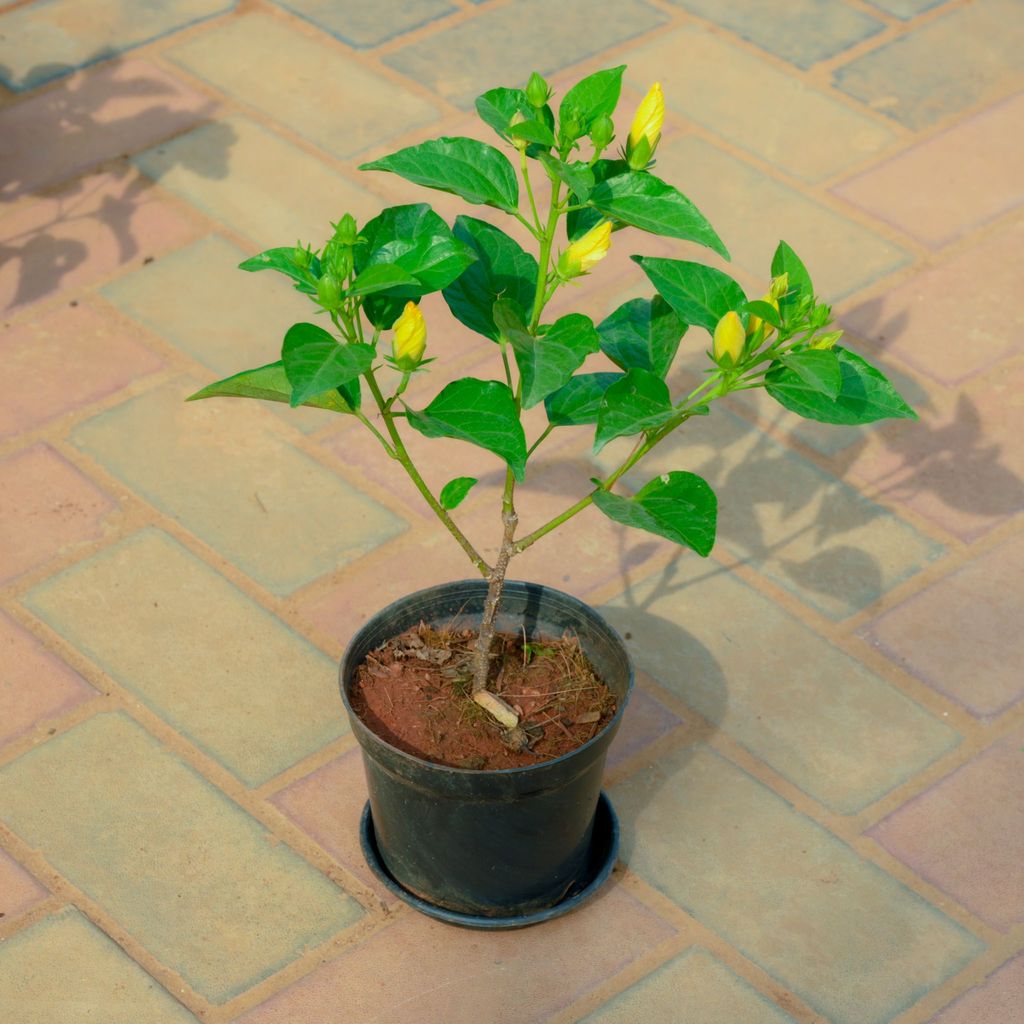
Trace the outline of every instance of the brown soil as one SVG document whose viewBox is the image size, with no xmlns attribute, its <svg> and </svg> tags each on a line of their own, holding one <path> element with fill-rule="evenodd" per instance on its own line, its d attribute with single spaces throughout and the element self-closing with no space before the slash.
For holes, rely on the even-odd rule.
<svg viewBox="0 0 1024 1024">
<path fill-rule="evenodd" d="M 470 630 L 440 632 L 421 623 L 373 651 L 359 668 L 350 701 L 357 715 L 375 734 L 401 750 L 434 763 L 461 768 L 494 770 L 534 765 L 572 751 L 590 739 L 608 724 L 616 709 L 616 698 L 595 676 L 575 637 L 537 640 L 524 644 L 523 637 L 497 633 L 494 643 L 490 689 L 504 698 L 520 715 L 520 724 L 531 741 L 526 749 L 512 750 L 503 738 L 503 727 L 471 700 L 471 660 L 476 634 Z"/>
</svg>

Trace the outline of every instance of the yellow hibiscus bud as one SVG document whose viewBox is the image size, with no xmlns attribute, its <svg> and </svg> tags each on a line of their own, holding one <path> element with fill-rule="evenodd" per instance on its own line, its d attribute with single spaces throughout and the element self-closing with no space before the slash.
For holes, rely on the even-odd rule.
<svg viewBox="0 0 1024 1024">
<path fill-rule="evenodd" d="M 613 222 L 604 220 L 574 242 L 561 255 L 558 262 L 558 274 L 565 281 L 585 274 L 608 253 Z"/>
<path fill-rule="evenodd" d="M 395 363 L 402 371 L 412 371 L 421 361 L 424 353 L 427 333 L 425 320 L 418 306 L 410 300 L 394 324 L 393 353 Z"/>
<path fill-rule="evenodd" d="M 713 338 L 713 354 L 716 361 L 721 365 L 729 367 L 734 366 L 742 356 L 746 338 L 742 321 L 736 312 L 730 311 L 721 318 L 715 328 Z"/>
<path fill-rule="evenodd" d="M 664 120 L 665 108 L 664 99 L 660 83 L 655 83 L 650 89 L 638 108 L 631 126 L 627 142 L 626 155 L 630 167 L 635 170 L 642 169 L 650 161 L 659 142 Z"/>
</svg>

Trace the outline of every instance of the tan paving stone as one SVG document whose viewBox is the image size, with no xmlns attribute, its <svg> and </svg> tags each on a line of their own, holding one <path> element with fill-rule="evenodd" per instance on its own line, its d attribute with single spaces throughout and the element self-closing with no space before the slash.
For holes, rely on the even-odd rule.
<svg viewBox="0 0 1024 1024">
<path fill-rule="evenodd" d="M 682 720 L 653 696 L 637 686 L 631 697 L 618 732 L 609 749 L 607 767 L 611 769 L 643 749 L 649 744 L 680 724 Z M 642 684 L 647 675 L 642 671 L 637 671 L 637 683 Z"/>
<path fill-rule="evenodd" d="M 84 177 L 56 194 L 19 206 L 0 218 L 0 310 L 9 311 L 63 290 L 86 285 L 141 257 L 154 256 L 193 237 L 195 229 L 158 197 L 146 181 L 129 170 Z"/>
<path fill-rule="evenodd" d="M 1024 94 L 998 104 L 917 145 L 834 188 L 841 197 L 935 249 L 1019 206 L 1024 199 L 1020 170 L 1024 157 L 1024 143 L 1017 128 L 1024 117 Z M 984 281 L 976 272 L 972 277 Z"/>
<path fill-rule="evenodd" d="M 166 966 L 178 972 L 199 994 L 217 1004 L 230 999 L 295 959 L 301 952 L 350 926 L 362 913 L 356 903 L 122 713 L 99 715 L 27 753 L 0 771 L 0 817 Z"/>
<path fill-rule="evenodd" d="M 1024 597 L 1018 582 L 1024 577 L 1024 535 L 1018 535 L 887 612 L 864 629 L 866 636 L 898 664 L 944 694 L 954 698 L 979 717 L 999 715 L 1024 695 L 1024 639 L 1019 628 Z"/>
<path fill-rule="evenodd" d="M 721 936 L 835 1024 L 883 1024 L 966 965 L 984 947 L 981 942 L 753 779 L 708 749 L 678 749 L 614 788 L 612 797 L 627 832 L 626 858 L 632 869 Z"/>
<path fill-rule="evenodd" d="M 236 115 L 223 118 L 137 155 L 133 160 L 144 173 L 212 217 L 265 248 L 323 239 L 331 234 L 330 222 L 338 220 L 348 210 L 361 222 L 378 213 L 380 204 L 376 197 L 330 169 L 326 164 L 245 117 Z"/>
<path fill-rule="evenodd" d="M 424 128 L 439 117 L 435 105 L 354 62 L 340 47 L 297 30 L 283 20 L 258 11 L 233 19 L 173 47 L 166 56 L 221 91 L 271 117 L 338 158 L 346 159 L 388 138 L 416 128 Z"/>
<path fill-rule="evenodd" d="M 275 0 L 279 5 L 309 21 L 347 43 L 357 47 L 372 47 L 459 9 L 442 0 L 377 0 L 372 6 L 359 0 Z"/>
<path fill-rule="evenodd" d="M 1024 859 L 1024 794 L 1019 783 L 1024 769 L 1024 733 L 1019 730 L 899 808 L 867 833 L 921 876 L 944 891 L 994 927 L 1004 931 L 1024 920 L 1024 890 L 1020 883 L 1020 866 Z"/>
<path fill-rule="evenodd" d="M 47 890 L 5 852 L 0 849 L 0 919 L 9 920 L 38 904 L 47 894 Z"/>
<path fill-rule="evenodd" d="M 689 24 L 647 46 L 631 51 L 628 81 L 639 93 L 645 92 L 652 77 L 660 77 L 669 108 L 769 162 L 805 180 L 816 181 L 838 173 L 851 163 L 858 163 L 891 145 L 896 134 L 890 129 L 795 76 L 724 41 L 721 36 Z"/>
<path fill-rule="evenodd" d="M 0 438 L 32 429 L 66 412 L 110 395 L 124 386 L 161 368 L 163 360 L 137 342 L 137 332 L 84 303 L 72 308 L 60 308 L 34 320 L 15 325 L 0 333 L 0 358 L 17 386 L 9 390 L 0 413 Z"/>
<path fill-rule="evenodd" d="M 26 733 L 41 722 L 59 716 L 96 693 L 77 673 L 44 648 L 42 644 L 5 615 L 0 614 L 0 745 Z"/>
<path fill-rule="evenodd" d="M 106 519 L 116 510 L 114 503 L 90 481 L 46 445 L 40 444 L 0 461 L 0 534 L 5 539 L 0 551 L 0 583 L 9 580 L 75 546 L 103 535 Z"/>
<path fill-rule="evenodd" d="M 282 1024 L 329 1019 L 341 1005 L 351 1021 L 387 1020 L 388 1024 L 420 1024 L 434 1020 L 452 1024 L 538 1024 L 620 971 L 675 931 L 671 926 L 618 887 L 611 887 L 598 901 L 561 919 L 531 928 L 528 939 L 518 932 L 482 932 L 453 928 L 417 914 L 407 915 L 239 1019 L 239 1024 Z"/>
<path fill-rule="evenodd" d="M 933 1018 L 930 1024 L 993 1024 L 998 1021 L 1012 1021 L 1021 1007 L 1021 994 L 1024 990 L 1024 955 L 1019 955 L 994 973 L 981 985 L 970 990 Z"/>
<path fill-rule="evenodd" d="M 349 563 L 404 530 L 405 523 L 281 438 L 264 411 L 253 402 L 214 400 L 185 404 L 184 397 L 198 388 L 195 381 L 176 381 L 88 420 L 73 433 L 74 442 L 163 511 L 167 512 L 271 590 L 284 594 L 335 568 Z"/>
<path fill-rule="evenodd" d="M 993 233 L 949 261 L 920 271 L 901 285 L 853 308 L 840 317 L 843 326 L 912 365 L 914 369 L 948 386 L 958 386 L 1024 348 L 1024 314 L 1016 304 L 1005 301 L 1018 285 L 1018 269 L 1024 262 L 1024 221 L 1016 221 Z"/>
<path fill-rule="evenodd" d="M 148 529 L 49 580 L 29 593 L 22 602 L 160 715 L 250 785 L 257 786 L 348 730 L 337 689 L 335 664 L 163 533 Z"/>
<path fill-rule="evenodd" d="M 681 1012 L 685 1013 L 686 1024 L 723 1024 L 728 1021 L 746 1024 L 784 1024 L 792 1019 L 771 1003 L 708 952 L 700 948 L 691 948 L 583 1019 L 580 1024 L 635 1024 L 639 1021 L 649 1024 L 678 1024 Z"/>
<path fill-rule="evenodd" d="M 969 4 L 955 7 L 929 23 L 857 57 L 834 73 L 838 87 L 914 130 L 923 129 L 949 116 L 973 106 L 994 92 L 1019 80 L 1019 54 L 1024 46 L 1024 24 L 1016 0 L 977 0 Z"/>
<path fill-rule="evenodd" d="M 708 566 L 685 555 L 670 571 L 654 574 L 602 608 L 619 633 L 630 634 L 629 648 L 638 665 L 675 695 L 807 793 L 841 814 L 857 812 L 958 744 L 957 733 L 916 704 L 728 572 L 701 579 Z"/>
<path fill-rule="evenodd" d="M 659 174 L 684 192 L 705 214 L 729 249 L 735 264 L 758 279 L 770 278 L 770 262 L 779 240 L 784 238 L 799 254 L 812 273 L 816 289 L 825 301 L 836 301 L 908 262 L 909 256 L 903 249 L 826 207 L 806 197 L 696 137 L 686 136 L 664 142 L 658 149 Z"/>
<path fill-rule="evenodd" d="M 0 948 L 0 1006 L 4 1007 L 5 1024 L 69 1024 L 94 1020 L 109 1024 L 193 1024 L 197 1019 L 75 908 L 68 908 L 57 915 L 45 919 L 7 940 Z"/>
<path fill-rule="evenodd" d="M 9 200 L 35 189 L 68 179 L 98 163 L 140 149 L 177 132 L 213 111 L 214 103 L 147 61 L 131 59 L 72 76 L 61 88 L 48 90 L 5 108 L 0 116 L 0 159 L 5 169 L 0 196 Z"/>
</svg>

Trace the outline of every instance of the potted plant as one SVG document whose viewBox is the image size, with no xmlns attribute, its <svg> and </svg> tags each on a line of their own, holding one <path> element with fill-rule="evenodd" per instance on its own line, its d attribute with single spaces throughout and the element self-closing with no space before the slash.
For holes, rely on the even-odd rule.
<svg viewBox="0 0 1024 1024">
<path fill-rule="evenodd" d="M 854 424 L 915 415 L 882 373 L 843 346 L 801 260 L 785 242 L 778 244 L 764 296 L 750 302 L 731 276 L 698 262 L 634 255 L 655 290 L 652 298 L 627 301 L 599 324 L 579 312 L 547 319 L 544 310 L 558 289 L 595 269 L 622 228 L 696 242 L 729 259 L 721 239 L 693 203 L 651 171 L 665 112 L 658 84 L 643 98 L 620 150 L 608 156 L 624 66 L 588 75 L 561 97 L 556 118 L 548 84 L 535 72 L 524 89 L 496 88 L 477 98 L 477 111 L 505 148 L 468 138 L 435 138 L 364 165 L 499 211 L 516 221 L 536 244 L 537 257 L 486 220 L 462 214 L 451 227 L 425 203 L 388 208 L 362 226 L 346 213 L 319 251 L 303 245 L 271 249 L 240 264 L 245 271 L 274 270 L 290 278 L 334 328 L 299 322 L 286 332 L 280 360 L 209 385 L 191 397 L 237 396 L 311 406 L 357 418 L 405 472 L 480 575 L 406 596 L 370 619 L 352 640 L 342 665 L 342 694 L 364 754 L 370 797 L 363 824 L 364 851 L 377 873 L 405 899 L 434 916 L 483 927 L 514 927 L 563 912 L 591 894 L 611 870 L 616 850 L 615 816 L 600 791 L 604 757 L 629 695 L 633 675 L 623 643 L 593 610 L 558 590 L 505 580 L 510 561 L 591 504 L 617 523 L 648 531 L 708 556 L 716 533 L 716 497 L 707 482 L 683 468 L 656 476 L 629 494 L 615 485 L 658 444 L 725 394 L 762 387 L 785 408 L 824 423 Z M 521 533 L 514 499 L 531 457 L 553 430 L 593 429 L 595 452 L 617 437 L 636 438 L 629 455 L 558 516 Z M 477 480 L 458 476 L 434 494 L 409 455 L 406 431 L 470 442 L 505 463 L 499 555 L 489 565 L 452 515 Z M 422 409 L 406 403 L 411 375 L 434 371 L 419 299 L 437 290 L 457 320 L 494 343 L 496 380 L 467 377 L 447 382 Z M 704 369 L 702 382 L 686 394 L 673 394 L 666 379 L 682 338 L 696 327 L 711 336 L 707 353 L 691 347 Z M 531 440 L 524 433 L 522 412 L 543 403 L 548 425 Z M 589 355 L 606 356 L 605 369 L 579 372 Z"/>
</svg>

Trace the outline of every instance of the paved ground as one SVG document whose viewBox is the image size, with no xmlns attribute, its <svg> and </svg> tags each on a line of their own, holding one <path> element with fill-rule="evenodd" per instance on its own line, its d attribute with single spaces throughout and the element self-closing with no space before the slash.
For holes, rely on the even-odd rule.
<svg viewBox="0 0 1024 1024">
<path fill-rule="evenodd" d="M 433 0 L 161 0 L 45 0 L 0 5 L 0 290 L 4 391 L 0 423 L 0 1018 L 7 1024 L 551 1022 L 1006 1024 L 1024 1018 L 1024 695 L 1021 580 L 1024 569 L 1024 365 L 1019 273 L 1024 250 L 1021 65 L 1024 13 L 1016 0 L 618 0 L 616 4 Z M 361 863 L 354 832 L 364 793 L 360 763 L 335 693 L 334 660 L 361 619 L 407 589 L 466 574 L 460 555 L 349 421 L 242 403 L 180 403 L 196 383 L 274 358 L 282 331 L 307 311 L 285 284 L 236 272 L 238 259 L 268 246 L 324 237 L 328 219 L 426 195 L 355 164 L 430 135 L 476 133 L 471 98 L 491 84 L 520 84 L 535 65 L 559 84 L 621 61 L 629 64 L 626 110 L 659 78 L 671 106 L 658 166 L 706 211 L 735 255 L 734 272 L 755 295 L 780 235 L 802 252 L 856 345 L 889 369 L 923 419 L 864 431 L 814 429 L 760 402 L 737 402 L 701 423 L 655 465 L 699 470 L 717 486 L 723 510 L 719 543 L 707 562 L 593 516 L 522 560 L 518 573 L 583 594 L 631 634 L 641 688 L 613 754 L 608 783 L 627 833 L 616 880 L 590 908 L 529 932 L 485 936 L 432 923 L 391 900 Z M 590 473 L 584 437 L 565 432 L 523 503 L 527 522 L 561 508 Z M 617 236 L 612 270 L 575 294 L 595 318 L 640 287 Z M 493 354 L 428 304 L 432 346 L 464 373 Z M 489 485 L 464 508 L 467 528 L 493 551 L 494 465 L 479 461 Z M 473 468 L 474 453 L 435 445 L 434 482 Z M 654 240 L 642 252 L 683 253 Z"/>
</svg>

